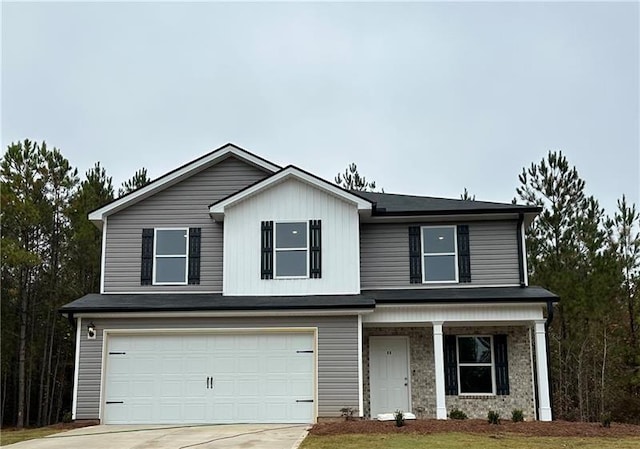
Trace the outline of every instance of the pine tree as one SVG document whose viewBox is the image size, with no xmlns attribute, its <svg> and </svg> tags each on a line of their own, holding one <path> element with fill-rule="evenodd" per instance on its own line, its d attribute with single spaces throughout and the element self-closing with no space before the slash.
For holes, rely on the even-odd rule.
<svg viewBox="0 0 640 449">
<path fill-rule="evenodd" d="M 360 176 L 355 163 L 351 163 L 345 170 L 343 174 L 338 173 L 335 178 L 335 183 L 343 188 L 347 190 L 364 191 L 375 191 L 376 187 L 375 181 L 369 182 L 364 176 Z"/>
<path fill-rule="evenodd" d="M 118 191 L 118 196 L 120 197 L 136 190 L 149 184 L 151 181 L 147 174 L 147 169 L 143 167 L 139 170 L 135 172 L 134 176 L 123 183 L 121 187 Z"/>
</svg>

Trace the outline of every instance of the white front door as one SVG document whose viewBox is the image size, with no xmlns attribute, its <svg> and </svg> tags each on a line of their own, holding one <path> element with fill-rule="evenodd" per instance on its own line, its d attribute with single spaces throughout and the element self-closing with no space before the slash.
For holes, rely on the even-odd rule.
<svg viewBox="0 0 640 449">
<path fill-rule="evenodd" d="M 184 333 L 113 335 L 107 339 L 107 358 L 103 422 L 107 424 L 256 423 L 309 423 L 314 421 L 314 386 L 315 364 L 313 334 L 293 332 L 244 333 L 188 334 Z"/>
<path fill-rule="evenodd" d="M 410 411 L 409 390 L 410 381 L 409 377 L 408 338 L 404 337 L 390 336 L 392 337 L 369 337 L 369 366 L 370 388 L 370 400 L 371 416 L 375 418 L 378 413 L 392 413 L 398 410 L 406 412 Z"/>
</svg>

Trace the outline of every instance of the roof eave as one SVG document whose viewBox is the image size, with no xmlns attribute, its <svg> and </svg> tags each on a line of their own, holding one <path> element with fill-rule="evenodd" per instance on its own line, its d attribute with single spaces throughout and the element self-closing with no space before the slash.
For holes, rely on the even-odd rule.
<svg viewBox="0 0 640 449">
<path fill-rule="evenodd" d="M 93 211 L 88 214 L 88 219 L 98 227 L 101 228 L 103 222 L 106 217 L 173 185 L 205 166 L 214 164 L 218 161 L 225 159 L 230 156 L 234 156 L 246 161 L 251 164 L 273 173 L 281 169 L 281 167 L 231 143 L 227 143 L 221 147 L 208 153 L 165 174 L 153 181 L 149 184 L 128 194 L 118 198 L 107 204 Z"/>
<path fill-rule="evenodd" d="M 289 179 L 294 178 L 326 192 L 329 194 L 355 205 L 361 215 L 367 216 L 371 215 L 373 207 L 373 203 L 369 200 L 346 190 L 297 167 L 290 165 L 275 173 L 271 176 L 214 203 L 209 208 L 209 213 L 212 218 L 217 221 L 224 221 L 225 209 L 239 203 L 244 200 L 259 193 L 268 188 Z"/>
</svg>

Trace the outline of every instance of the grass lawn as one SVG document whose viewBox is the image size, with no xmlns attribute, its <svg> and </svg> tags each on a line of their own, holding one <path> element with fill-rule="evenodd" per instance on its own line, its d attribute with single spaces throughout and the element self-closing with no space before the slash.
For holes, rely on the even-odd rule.
<svg viewBox="0 0 640 449">
<path fill-rule="evenodd" d="M 324 436 L 310 435 L 305 439 L 299 449 L 423 449 L 458 449 L 462 448 L 475 449 L 634 449 L 640 448 L 640 437 L 623 437 L 617 438 L 595 437 L 537 437 L 518 435 L 477 435 L 465 433 L 439 433 L 427 435 L 407 434 L 362 434 L 328 435 Z"/>
<path fill-rule="evenodd" d="M 25 429 L 18 430 L 12 429 L 2 429 L 0 432 L 0 445 L 3 446 L 27 440 L 45 437 L 45 436 L 65 431 L 70 429 L 46 427 L 41 428 Z"/>
</svg>

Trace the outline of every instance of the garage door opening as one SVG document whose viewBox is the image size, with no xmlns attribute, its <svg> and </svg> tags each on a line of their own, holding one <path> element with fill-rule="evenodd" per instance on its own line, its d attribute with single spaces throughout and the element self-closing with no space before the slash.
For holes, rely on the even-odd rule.
<svg viewBox="0 0 640 449">
<path fill-rule="evenodd" d="M 235 423 L 312 423 L 315 416 L 315 345 L 313 333 L 288 332 L 236 333 L 223 333 L 115 334 L 110 334 L 107 339 L 103 411 L 103 422 L 107 424 L 174 424 Z"/>
</svg>

